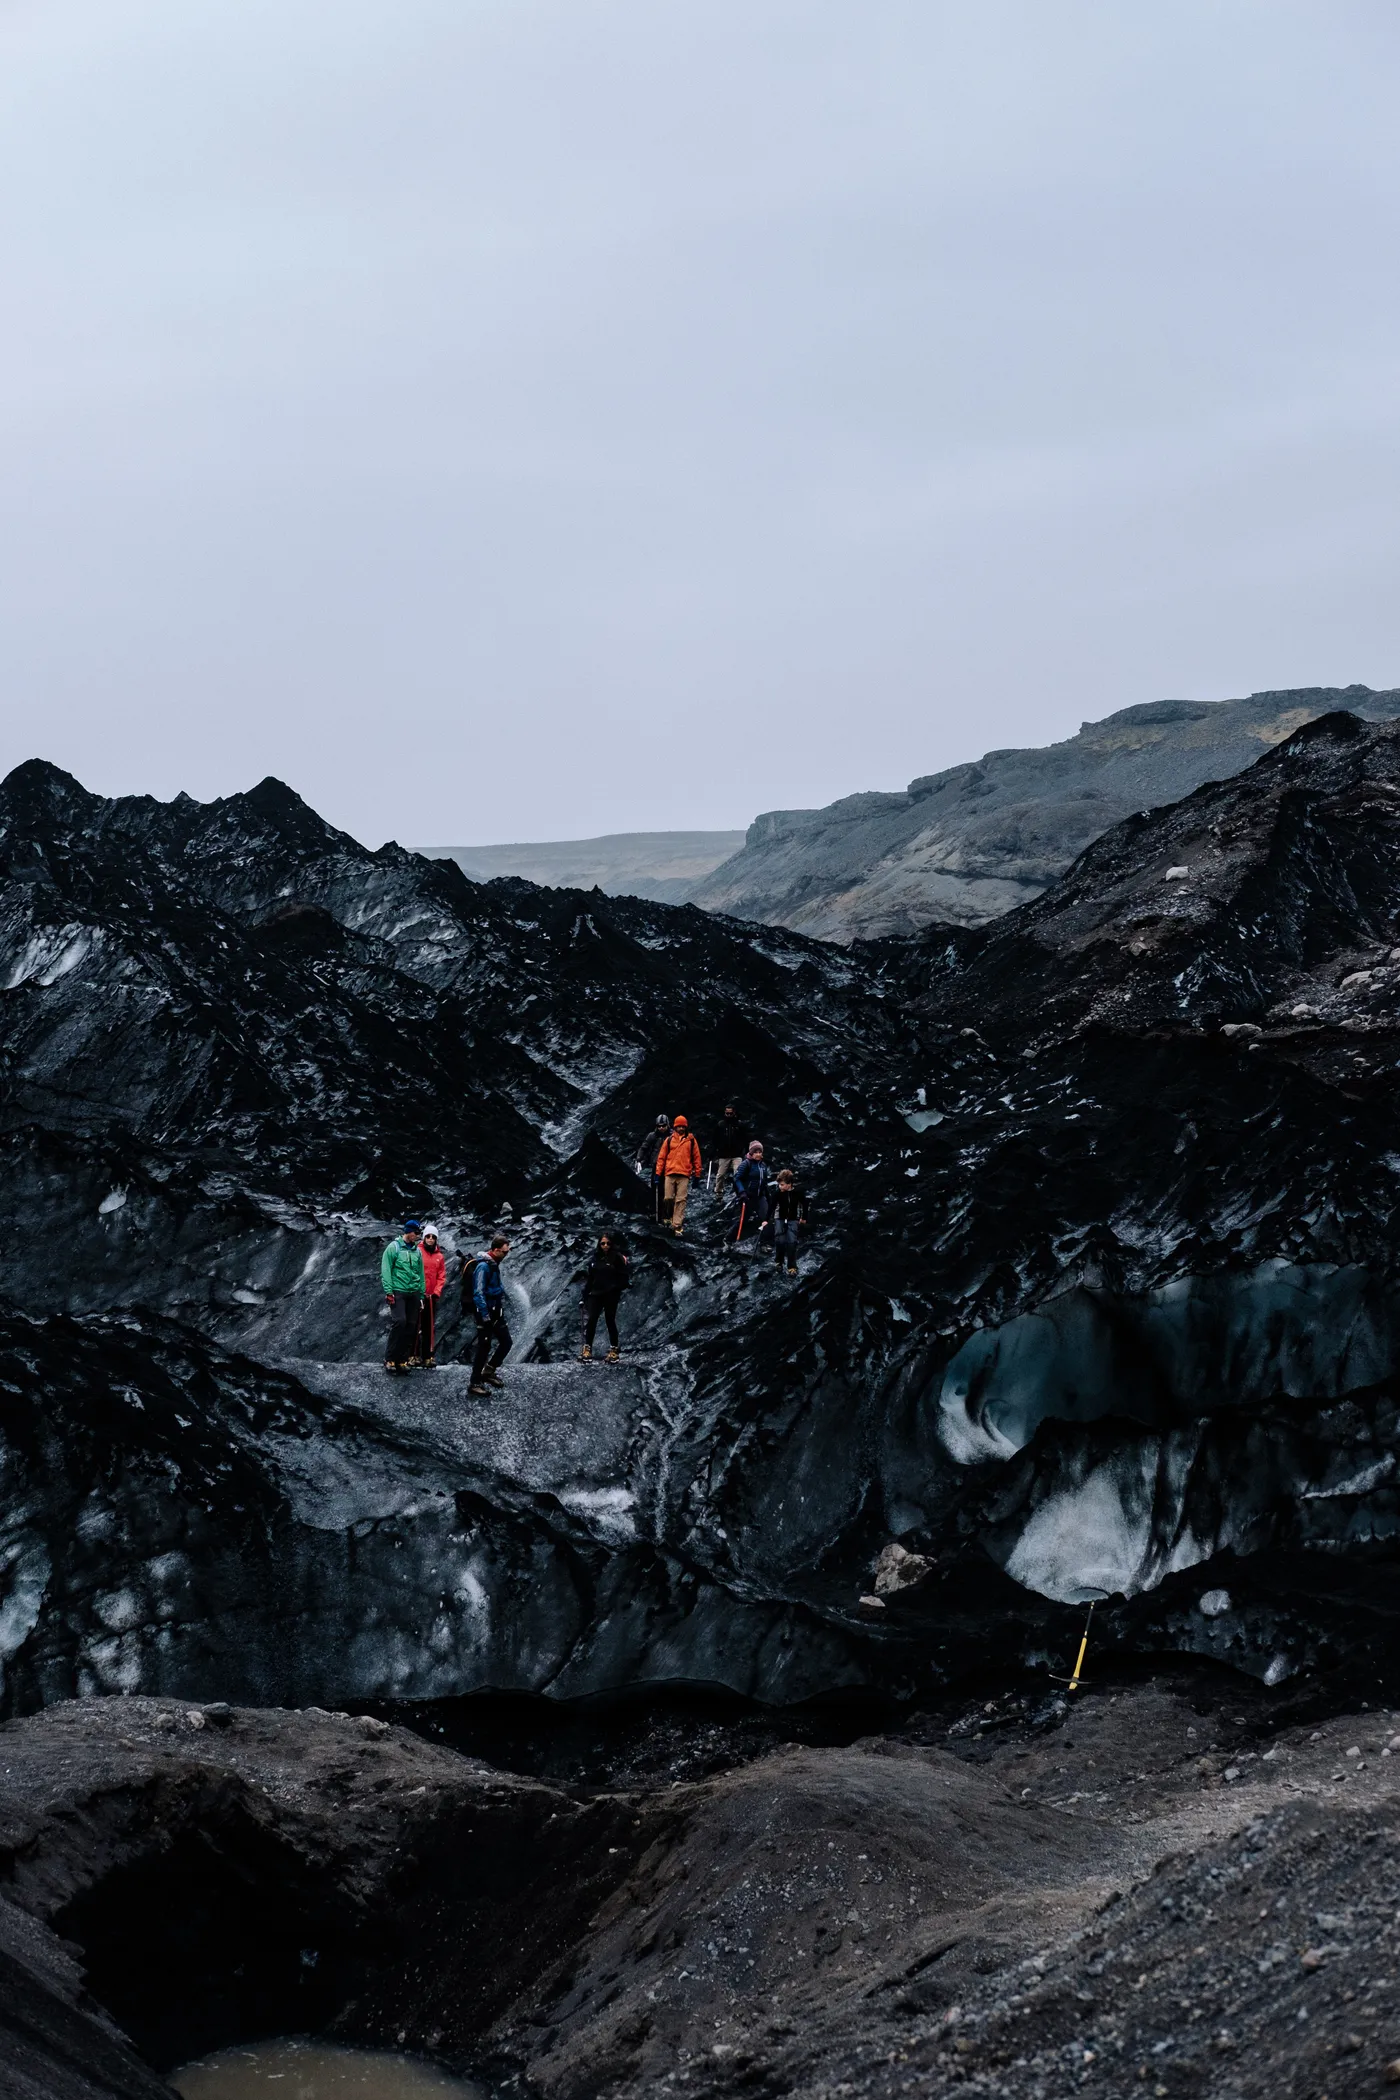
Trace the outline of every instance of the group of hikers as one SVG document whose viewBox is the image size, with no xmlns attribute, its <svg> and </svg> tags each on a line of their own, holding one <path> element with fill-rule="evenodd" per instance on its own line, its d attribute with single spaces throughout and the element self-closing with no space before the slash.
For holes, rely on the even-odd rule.
<svg viewBox="0 0 1400 2100">
<path fill-rule="evenodd" d="M 796 1277 L 799 1230 L 806 1222 L 806 1200 L 791 1168 L 773 1173 L 760 1140 L 752 1139 L 732 1105 L 716 1127 L 708 1181 L 714 1195 L 739 1206 L 735 1242 L 769 1233 L 778 1270 Z M 381 1283 L 390 1317 L 384 1369 L 392 1374 L 436 1367 L 436 1333 L 447 1265 L 436 1225 L 409 1218 L 381 1255 Z M 505 1291 L 500 1269 L 511 1248 L 506 1235 L 497 1233 L 483 1254 L 459 1258 L 463 1318 L 476 1323 L 469 1393 L 479 1398 L 505 1383 L 499 1373 L 513 1343 L 505 1318 Z M 638 1171 L 651 1179 L 656 1222 L 681 1237 L 692 1185 L 706 1177 L 701 1150 L 685 1116 L 660 1115 L 634 1155 Z M 590 1360 L 600 1318 L 605 1322 L 609 1343 L 607 1362 L 619 1360 L 618 1305 L 631 1277 L 626 1246 L 605 1231 L 594 1247 L 583 1280 L 583 1361 Z"/>
<path fill-rule="evenodd" d="M 765 1160 L 763 1143 L 752 1137 L 733 1105 L 726 1107 L 714 1133 L 708 1184 L 717 1200 L 730 1191 L 739 1211 L 734 1239 L 741 1242 L 747 1234 L 770 1233 L 776 1266 L 796 1276 L 799 1229 L 806 1221 L 806 1199 L 790 1167 L 775 1172 Z M 682 1236 L 691 1187 L 705 1174 L 700 1147 L 683 1114 L 672 1120 L 662 1114 L 643 1138 L 634 1157 L 639 1171 L 651 1177 L 656 1222 Z"/>
<path fill-rule="evenodd" d="M 381 1284 L 390 1310 L 384 1369 L 394 1374 L 418 1368 L 436 1369 L 436 1329 L 446 1277 L 446 1257 L 441 1249 L 437 1226 L 408 1218 L 401 1233 L 386 1246 L 381 1259 Z M 476 1335 L 469 1392 L 485 1398 L 491 1387 L 503 1385 L 499 1372 L 513 1342 L 505 1320 L 505 1292 L 500 1270 L 511 1243 L 498 1233 L 484 1253 L 472 1259 L 459 1256 L 463 1314 L 475 1317 Z"/>
</svg>

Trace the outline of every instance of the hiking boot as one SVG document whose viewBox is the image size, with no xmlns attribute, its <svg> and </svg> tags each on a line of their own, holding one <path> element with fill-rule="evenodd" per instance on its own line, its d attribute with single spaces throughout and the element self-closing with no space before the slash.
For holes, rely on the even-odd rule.
<svg viewBox="0 0 1400 2100">
<path fill-rule="evenodd" d="M 793 1277 L 797 1276 L 799 1272 L 796 1265 L 789 1265 L 787 1272 L 788 1275 Z"/>
<path fill-rule="evenodd" d="M 494 1368 L 483 1374 L 486 1381 L 491 1387 L 504 1388 L 506 1382 Z"/>
<path fill-rule="evenodd" d="M 433 1369 L 437 1369 L 437 1364 L 435 1356 L 431 1356 L 423 1360 L 422 1368 Z"/>
<path fill-rule="evenodd" d="M 471 1383 L 468 1389 L 470 1397 L 490 1397 L 489 1387 L 483 1383 Z"/>
<path fill-rule="evenodd" d="M 605 1360 L 609 1363 L 615 1363 L 619 1361 L 620 1353 L 618 1348 L 614 1347 L 609 1349 Z"/>
<path fill-rule="evenodd" d="M 580 1353 L 580 1357 L 582 1361 L 591 1361 L 593 1352 L 590 1345 L 585 1344 Z"/>
<path fill-rule="evenodd" d="M 398 1364 L 386 1361 L 383 1368 L 386 1373 L 392 1375 L 397 1375 L 401 1368 Z"/>
</svg>

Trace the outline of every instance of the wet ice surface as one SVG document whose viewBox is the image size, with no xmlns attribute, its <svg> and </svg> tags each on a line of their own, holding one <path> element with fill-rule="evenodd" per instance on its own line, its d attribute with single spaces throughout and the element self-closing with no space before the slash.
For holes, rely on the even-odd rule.
<svg viewBox="0 0 1400 2100">
<path fill-rule="evenodd" d="M 470 1369 L 457 1363 L 398 1377 L 386 1374 L 380 1364 L 291 1362 L 284 1365 L 309 1391 L 350 1405 L 384 1425 L 400 1447 L 407 1445 L 404 1487 L 414 1488 L 413 1451 L 424 1446 L 468 1475 L 489 1473 L 531 1491 L 548 1489 L 566 1503 L 577 1499 L 581 1513 L 595 1509 L 616 1514 L 632 1503 L 627 1488 L 632 1448 L 647 1410 L 647 1389 L 640 1369 L 625 1363 L 610 1365 L 598 1360 L 590 1364 L 507 1365 L 489 1400 L 469 1396 Z M 354 1485 L 363 1492 L 362 1472 Z"/>
<path fill-rule="evenodd" d="M 184 2100 L 477 2100 L 482 2088 L 455 2078 L 422 2061 L 385 2052 L 348 2049 L 295 2039 L 269 2041 L 225 2050 L 171 2073 L 171 2083 Z"/>
</svg>

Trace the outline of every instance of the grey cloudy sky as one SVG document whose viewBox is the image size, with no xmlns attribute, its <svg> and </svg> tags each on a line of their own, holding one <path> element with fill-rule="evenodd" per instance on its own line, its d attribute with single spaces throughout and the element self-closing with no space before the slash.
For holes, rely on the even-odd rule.
<svg viewBox="0 0 1400 2100">
<path fill-rule="evenodd" d="M 903 781 L 991 746 L 1047 740 L 1128 702 L 1318 682 L 1400 683 L 1400 125 L 1400 7 L 1383 0 L 643 0 L 0 0 L 0 768 L 39 752 L 103 791 L 225 793 L 275 771 L 360 838 L 462 843 L 744 823 L 756 812 Z"/>
</svg>

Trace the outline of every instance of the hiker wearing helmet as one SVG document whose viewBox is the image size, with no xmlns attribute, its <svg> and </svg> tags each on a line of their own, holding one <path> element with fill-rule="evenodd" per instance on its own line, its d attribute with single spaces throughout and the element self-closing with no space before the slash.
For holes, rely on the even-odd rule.
<svg viewBox="0 0 1400 2100">
<path fill-rule="evenodd" d="M 775 1263 L 780 1272 L 785 1266 L 788 1276 L 798 1275 L 797 1257 L 799 1231 L 806 1223 L 806 1200 L 792 1170 L 785 1167 L 779 1174 L 772 1202 Z"/>
<path fill-rule="evenodd" d="M 734 1185 L 741 1202 L 740 1217 L 735 1239 L 742 1239 L 748 1231 L 765 1227 L 769 1217 L 771 1172 L 764 1160 L 762 1143 L 756 1140 L 749 1144 L 747 1155 L 734 1175 Z"/>
<path fill-rule="evenodd" d="M 446 1258 L 441 1250 L 436 1225 L 429 1223 L 424 1225 L 420 1253 L 424 1274 L 424 1297 L 414 1358 L 427 1368 L 436 1368 L 435 1350 L 436 1322 L 446 1275 Z"/>
<path fill-rule="evenodd" d="M 402 1233 L 388 1244 L 381 1259 L 381 1285 L 389 1305 L 390 1321 L 385 1360 L 386 1372 L 406 1373 L 418 1333 L 424 1293 L 424 1268 L 419 1248 L 420 1222 L 410 1217 L 405 1223 Z"/>
<path fill-rule="evenodd" d="M 714 1132 L 712 1158 L 714 1174 L 713 1192 L 717 1199 L 721 1196 L 747 1152 L 748 1134 L 735 1108 L 731 1105 L 726 1107 Z"/>
<path fill-rule="evenodd" d="M 504 1385 L 498 1371 L 513 1343 L 504 1318 L 504 1289 L 499 1266 L 509 1252 L 509 1240 L 499 1234 L 493 1238 L 488 1249 L 471 1264 L 463 1263 L 463 1291 L 464 1309 L 469 1301 L 477 1329 L 469 1393 L 475 1397 L 489 1397 L 489 1387 Z"/>
<path fill-rule="evenodd" d="M 599 1238 L 584 1278 L 583 1301 L 585 1316 L 585 1332 L 581 1358 L 586 1361 L 592 1358 L 592 1346 L 600 1314 L 605 1318 L 610 1344 L 607 1361 L 616 1362 L 619 1357 L 619 1335 L 616 1316 L 620 1295 L 630 1281 L 628 1256 L 606 1231 Z"/>
<path fill-rule="evenodd" d="M 662 1185 L 661 1223 L 669 1223 L 676 1236 L 681 1236 L 691 1183 L 700 1176 L 702 1169 L 700 1149 L 684 1116 L 677 1116 L 670 1133 L 663 1141 L 657 1154 L 655 1172 Z"/>
</svg>

